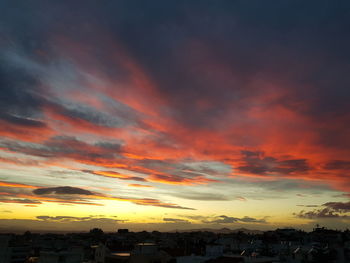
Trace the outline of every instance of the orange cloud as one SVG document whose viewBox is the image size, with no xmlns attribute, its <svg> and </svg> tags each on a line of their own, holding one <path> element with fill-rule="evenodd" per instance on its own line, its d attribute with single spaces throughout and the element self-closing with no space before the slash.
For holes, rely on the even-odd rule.
<svg viewBox="0 0 350 263">
<path fill-rule="evenodd" d="M 92 171 L 90 172 L 96 175 L 99 175 L 109 177 L 116 178 L 124 180 L 132 180 L 145 181 L 145 179 L 144 178 L 128 175 L 121 174 L 117 172 L 111 171 Z"/>
<path fill-rule="evenodd" d="M 55 131 L 53 130 L 48 126 L 44 125 L 38 126 L 27 126 L 15 124 L 1 120 L 0 121 L 0 136 L 31 142 L 39 142 L 44 140 L 55 134 Z"/>
<path fill-rule="evenodd" d="M 197 161 L 207 160 L 220 162 L 232 166 L 234 172 L 226 177 L 238 176 L 248 181 L 298 179 L 311 182 L 329 184 L 335 189 L 346 191 L 350 190 L 349 169 L 329 169 L 325 165 L 335 160 L 349 160 L 350 156 L 346 141 L 349 130 L 348 124 L 349 114 L 340 115 L 323 121 L 305 113 L 311 107 L 307 102 L 297 99 L 291 83 L 287 83 L 279 76 L 272 76 L 265 83 L 254 78 L 243 80 L 245 90 L 237 89 L 238 99 L 232 98 L 233 102 L 222 108 L 222 114 L 215 115 L 215 118 L 205 118 L 206 125 L 196 125 L 197 118 L 191 119 L 191 111 L 183 117 L 178 111 L 184 105 L 167 94 L 160 84 L 135 57 L 106 33 L 104 41 L 107 50 L 111 50 L 109 58 L 111 64 L 123 69 L 127 73 L 122 81 L 107 74 L 97 67 L 98 62 L 91 53 L 88 45 L 82 45 L 64 38 L 58 38 L 62 52 L 71 58 L 79 69 L 95 77 L 98 81 L 83 80 L 84 90 L 71 91 L 67 96 L 74 102 L 73 94 L 78 94 L 76 101 L 78 105 L 83 103 L 102 111 L 105 110 L 103 103 L 91 94 L 103 94 L 116 102 L 125 104 L 138 114 L 140 121 L 133 126 L 107 127 L 64 114 L 61 108 L 45 104 L 44 111 L 48 125 L 41 129 L 26 129 L 5 124 L 0 129 L 0 135 L 27 141 L 42 140 L 53 134 L 50 127 L 55 127 L 67 133 L 102 138 L 123 140 L 123 147 L 118 156 L 106 157 L 103 150 L 87 144 L 76 145 L 72 142 L 60 142 L 72 148 L 79 148 L 79 153 L 59 153 L 54 160 L 46 160 L 47 165 L 59 163 L 61 158 L 81 164 L 107 168 L 121 168 L 128 171 L 145 174 L 145 178 L 110 171 L 92 170 L 92 174 L 124 180 L 149 181 L 163 184 L 182 185 L 208 184 L 220 181 L 202 175 L 189 177 L 173 174 L 170 168 L 146 166 L 142 161 L 155 160 L 181 164 L 186 159 Z M 229 83 L 231 88 L 236 86 L 242 72 L 223 56 L 219 58 L 205 45 L 196 41 L 190 41 L 188 49 L 197 51 L 180 58 L 187 63 L 193 79 L 199 76 L 212 78 L 219 83 Z M 197 92 L 190 102 L 194 111 L 212 113 L 211 109 L 220 108 L 221 100 L 215 100 L 216 93 L 230 94 L 237 91 L 219 87 L 215 92 L 203 91 L 210 93 L 205 96 Z M 265 160 L 263 164 L 250 163 L 242 156 L 241 151 L 259 151 L 274 161 Z M 287 166 L 289 160 L 305 160 L 309 168 L 304 170 Z M 330 140 L 323 144 L 324 136 L 322 132 L 339 138 L 345 146 L 334 146 Z M 286 88 L 281 84 L 292 86 Z"/>
<path fill-rule="evenodd" d="M 8 182 L 0 181 L 0 186 L 5 187 L 9 187 L 22 188 L 26 188 L 33 189 L 38 188 L 38 187 L 30 185 L 22 184 L 18 183 L 14 183 Z"/>
</svg>

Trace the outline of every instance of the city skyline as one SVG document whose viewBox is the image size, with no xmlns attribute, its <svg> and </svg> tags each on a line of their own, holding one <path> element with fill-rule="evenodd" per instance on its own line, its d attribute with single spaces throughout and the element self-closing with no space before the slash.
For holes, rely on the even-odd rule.
<svg viewBox="0 0 350 263">
<path fill-rule="evenodd" d="M 108 232 L 124 227 L 135 231 L 148 230 L 171 231 L 175 230 L 237 228 L 265 230 L 287 227 L 310 230 L 317 224 L 334 229 L 346 229 L 350 223 L 350 62 L 349 46 L 350 4 L 345 2 L 333 3 L 326 1 L 133 1 L 47 1 L 25 2 L 2 1 L 0 8 L 0 230 L 69 231 L 86 231 L 97 226 Z"/>
</svg>

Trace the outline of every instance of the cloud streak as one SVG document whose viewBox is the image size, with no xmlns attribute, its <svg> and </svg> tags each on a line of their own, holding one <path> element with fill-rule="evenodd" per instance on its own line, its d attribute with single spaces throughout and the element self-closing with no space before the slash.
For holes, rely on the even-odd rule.
<svg viewBox="0 0 350 263">
<path fill-rule="evenodd" d="M 77 205 L 91 205 L 100 206 L 104 205 L 96 202 L 106 200 L 111 200 L 123 202 L 130 202 L 137 205 L 161 207 L 164 208 L 183 209 L 188 210 L 195 210 L 194 208 L 186 207 L 152 198 L 140 198 L 117 196 L 90 191 L 82 188 L 68 186 L 64 186 L 43 188 L 20 184 L 3 182 L 2 185 L 4 187 L 0 194 L 5 198 L 0 199 L 0 202 L 5 203 L 15 203 L 36 204 L 40 204 L 44 202 L 48 202 Z M 23 192 L 13 191 L 11 190 L 17 188 L 35 188 L 34 190 Z"/>
</svg>

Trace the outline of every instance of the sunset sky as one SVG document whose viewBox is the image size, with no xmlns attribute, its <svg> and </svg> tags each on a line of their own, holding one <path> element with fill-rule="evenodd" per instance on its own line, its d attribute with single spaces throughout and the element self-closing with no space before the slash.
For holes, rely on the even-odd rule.
<svg viewBox="0 0 350 263">
<path fill-rule="evenodd" d="M 223 228 L 274 229 L 280 227 L 292 227 L 309 230 L 317 224 L 331 228 L 345 229 L 350 223 L 350 5 L 348 1 L 197 1 L 193 0 L 111 1 L 8 1 L 0 1 L 0 231 L 85 231 L 96 226 L 110 232 L 122 228 L 169 231 L 178 229 Z"/>
</svg>

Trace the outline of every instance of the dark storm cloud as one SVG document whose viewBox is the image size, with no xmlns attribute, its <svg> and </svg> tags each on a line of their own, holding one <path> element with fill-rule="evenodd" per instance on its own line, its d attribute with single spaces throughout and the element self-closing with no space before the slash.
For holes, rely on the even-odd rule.
<svg viewBox="0 0 350 263">
<path fill-rule="evenodd" d="M 309 219 L 326 218 L 346 218 L 350 217 L 348 215 L 344 215 L 337 213 L 334 212 L 334 210 L 328 208 L 324 208 L 324 209 L 309 211 L 305 211 L 303 210 L 296 214 L 295 214 L 297 217 Z"/>
<path fill-rule="evenodd" d="M 88 40 L 93 46 L 92 53 L 98 50 L 103 63 L 107 63 L 109 50 L 101 49 L 101 43 L 93 38 L 93 27 L 88 27 L 96 24 L 113 33 L 112 37 L 118 38 L 147 68 L 149 74 L 156 78 L 162 90 L 172 104 L 182 106 L 173 116 L 191 125 L 204 125 L 209 120 L 213 121 L 227 110 L 227 107 L 238 99 L 249 95 L 249 77 L 254 75 L 269 76 L 275 70 L 285 79 L 294 80 L 296 89 L 302 84 L 311 85 L 312 89 L 304 90 L 301 100 L 308 99 L 317 94 L 309 113 L 322 112 L 332 113 L 348 109 L 346 98 L 348 94 L 347 86 L 350 80 L 346 73 L 348 65 L 346 57 L 350 55 L 347 47 L 350 43 L 347 31 L 349 23 L 347 11 L 350 4 L 343 2 L 337 5 L 330 5 L 325 1 L 296 1 L 284 3 L 264 2 L 255 1 L 248 4 L 238 1 L 221 1 L 217 3 L 210 1 L 193 2 L 183 1 L 143 3 L 142 1 L 107 1 L 102 5 L 92 1 L 84 1 L 83 5 L 79 1 L 75 3 L 64 1 L 51 5 L 41 0 L 34 5 L 7 3 L 2 3 L 2 28 L 8 28 L 7 33 L 16 37 L 18 42 L 29 39 L 35 40 L 48 38 L 49 32 L 63 30 L 70 37 L 79 41 Z M 208 70 L 195 70 L 199 63 L 206 62 L 199 50 L 186 48 L 190 39 L 203 43 L 204 49 L 212 51 L 214 60 L 222 59 L 230 70 L 226 73 L 234 77 L 227 81 L 220 78 L 221 71 L 215 67 Z M 199 111 L 192 102 L 197 100 L 199 93 L 204 100 L 211 102 L 217 107 Z M 298 63 L 302 59 L 309 61 L 321 61 L 310 74 Z M 194 68 L 192 73 L 186 67 L 182 67 L 184 62 L 179 54 L 190 58 Z M 19 18 L 17 11 L 24 9 L 28 11 Z M 201 74 L 201 78 L 193 78 L 193 73 Z M 214 93 L 213 86 L 223 91 Z M 31 38 L 29 33 L 24 37 L 24 32 L 35 33 Z M 187 114 L 191 109 L 193 114 Z M 338 89 L 333 89 L 334 84 Z"/>
<path fill-rule="evenodd" d="M 251 173 L 260 175 L 271 174 L 271 173 L 276 174 L 282 174 L 286 175 L 291 174 L 297 172 L 306 172 L 310 170 L 309 166 L 306 159 L 277 160 L 276 158 L 272 157 L 266 156 L 261 152 L 255 152 L 243 151 L 242 153 L 244 156 L 243 160 L 246 165 L 237 167 L 238 170 Z"/>
<path fill-rule="evenodd" d="M 336 5 L 330 5 L 325 1 L 298 1 L 279 3 L 254 1 L 248 4 L 241 1 L 200 2 L 176 1 L 171 2 L 157 1 L 145 4 L 141 1 L 106 1 L 103 5 L 92 1 L 77 2 L 63 1 L 55 4 L 39 1 L 29 6 L 27 3 L 2 3 L 0 28 L 28 54 L 34 54 L 34 50 L 46 50 L 53 35 L 62 34 L 73 41 L 88 43 L 90 52 L 97 58 L 98 64 L 106 74 L 117 75 L 119 79 L 128 74 L 116 74 L 115 65 L 110 65 L 110 56 L 113 52 L 113 48 L 103 40 L 103 36 L 97 34 L 100 27 L 110 34 L 109 38 L 121 44 L 129 53 L 133 55 L 157 85 L 159 92 L 168 102 L 167 109 L 164 113 L 191 127 L 221 128 L 239 118 L 241 112 L 250 107 L 239 101 L 255 95 L 260 95 L 265 92 L 251 83 L 257 79 L 276 80 L 281 88 L 289 89 L 293 92 L 281 98 L 276 103 L 285 105 L 323 122 L 329 120 L 338 114 L 343 115 L 349 111 L 348 100 L 350 79 L 347 73 L 349 68 L 346 58 L 350 56 L 348 49 L 350 42 L 347 29 L 350 24 L 347 11 L 350 4 L 344 2 Z M 61 109 L 62 114 L 89 121 L 99 125 L 120 125 L 119 121 L 115 123 L 95 112 L 91 114 L 75 109 Z M 333 135 L 342 130 L 338 125 L 331 128 L 323 128 L 319 130 L 320 142 L 336 147 L 340 147 L 345 134 Z M 11 95 L 7 101 L 13 105 L 27 105 L 36 109 L 41 103 L 37 96 L 26 95 L 24 100 L 19 100 L 14 90 L 19 90 L 19 83 L 9 90 Z M 229 121 L 222 121 L 222 116 L 226 116 L 233 107 L 235 113 Z M 19 10 L 27 10 L 26 14 L 18 15 Z M 307 107 L 294 107 L 306 103 Z M 25 88 L 24 94 L 32 88 Z"/>
<path fill-rule="evenodd" d="M 318 218 L 348 218 L 350 217 L 348 213 L 350 212 L 350 202 L 328 202 L 322 205 L 323 208 L 310 211 L 305 211 L 303 210 L 296 214 L 294 214 L 298 217 L 303 218 L 313 219 Z"/>
<path fill-rule="evenodd" d="M 313 2 L 263 3 L 257 1 L 246 5 L 241 2 L 224 2 L 216 3 L 204 1 L 200 3 L 178 2 L 170 3 L 158 2 L 154 5 L 110 4 L 106 19 L 119 33 L 128 48 L 137 55 L 160 84 L 162 91 L 173 105 L 182 105 L 173 116 L 189 125 L 206 125 L 209 121 L 213 121 L 227 110 L 227 106 L 232 104 L 239 98 L 249 96 L 249 77 L 258 75 L 272 78 L 272 72 L 277 72 L 285 80 L 293 80 L 295 90 L 301 102 L 315 96 L 309 114 L 318 115 L 319 111 L 331 113 L 348 108 L 346 99 L 348 92 L 346 88 L 349 81 L 345 68 L 348 67 L 345 58 L 350 54 L 346 50 L 350 40 L 347 33 L 347 4 L 343 3 L 338 6 L 328 4 L 324 1 Z M 220 69 L 196 70 L 196 66 L 207 62 L 199 51 L 201 46 L 185 49 L 189 37 L 204 43 L 204 47 L 214 53 L 213 59 L 224 60 L 233 78 L 226 82 L 219 77 L 221 73 Z M 315 67 L 310 77 L 299 62 L 302 58 L 310 63 L 321 59 L 322 63 Z M 204 110 L 198 110 L 193 102 L 199 97 L 213 103 L 215 108 Z M 125 12 L 117 22 L 109 16 L 117 9 Z M 193 71 L 188 71 L 184 64 L 190 62 L 182 60 L 180 54 L 191 59 Z M 313 86 L 311 90 L 303 90 L 302 95 L 297 91 L 304 85 Z M 194 73 L 201 74 L 201 78 L 193 78 Z M 213 87 L 221 90 L 221 92 L 214 91 Z M 332 89 L 335 83 L 337 90 Z M 162 33 L 162 39 L 157 38 Z M 340 49 L 347 54 L 340 53 Z M 190 110 L 194 114 L 187 114 Z M 299 14 L 296 20 L 295 13 Z M 332 65 L 331 71 L 328 65 Z"/>
<path fill-rule="evenodd" d="M 96 194 L 92 192 L 81 188 L 67 186 L 63 186 L 61 187 L 54 187 L 44 188 L 40 188 L 33 190 L 33 193 L 37 195 L 55 194 L 58 195 L 64 194 L 65 195 L 73 195 L 77 194 L 78 195 L 94 195 Z"/>
<path fill-rule="evenodd" d="M 334 211 L 341 212 L 350 212 L 350 202 L 342 203 L 344 202 L 328 202 L 322 205 L 325 206 L 334 210 Z"/>
</svg>

